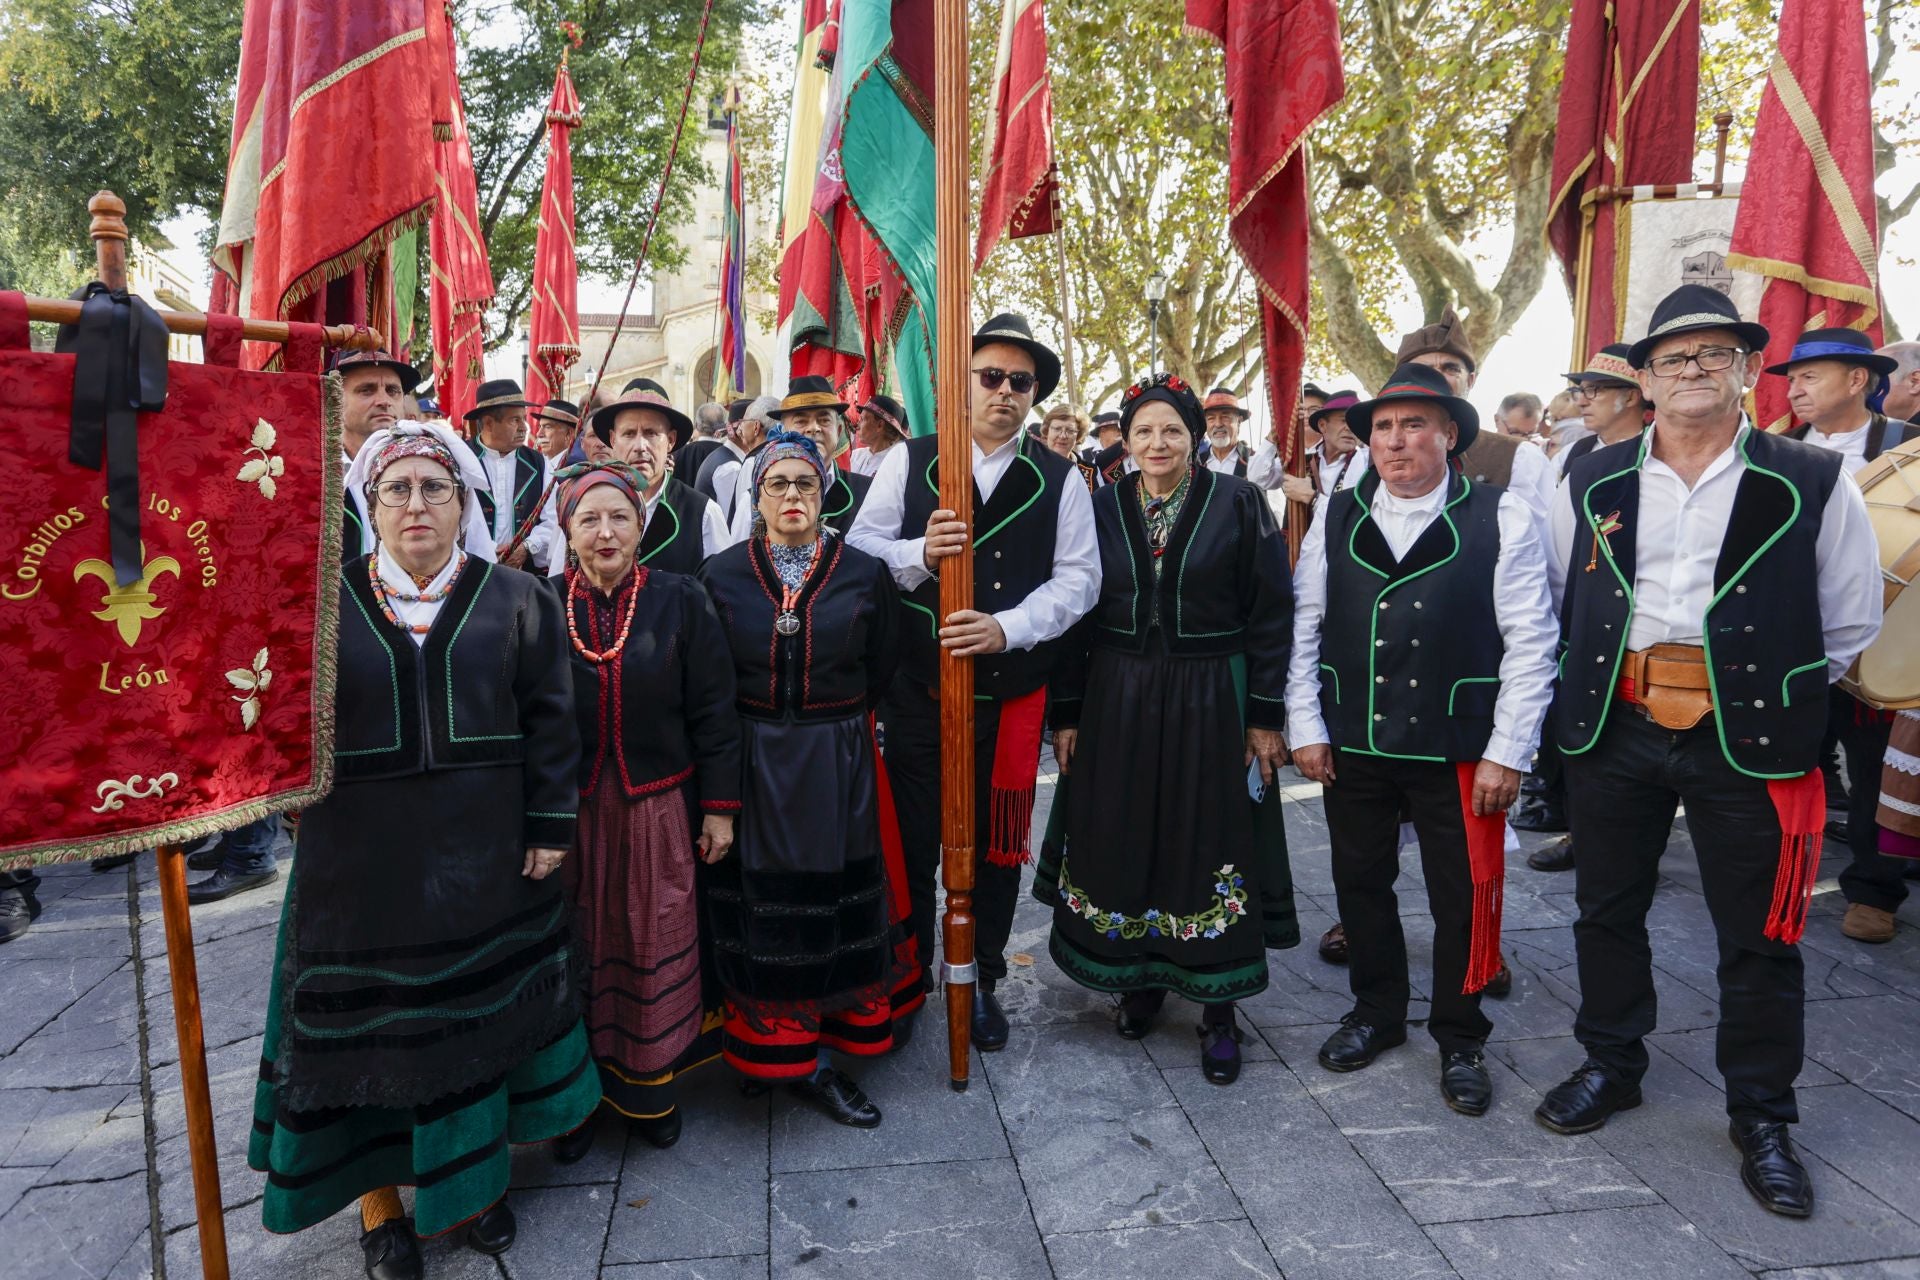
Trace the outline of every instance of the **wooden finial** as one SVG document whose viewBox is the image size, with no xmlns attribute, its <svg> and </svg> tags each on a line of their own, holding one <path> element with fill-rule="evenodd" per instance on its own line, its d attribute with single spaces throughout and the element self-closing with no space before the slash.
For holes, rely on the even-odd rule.
<svg viewBox="0 0 1920 1280">
<path fill-rule="evenodd" d="M 127 288 L 127 246 L 129 236 L 125 220 L 126 204 L 111 191 L 102 190 L 89 200 L 88 209 L 93 216 L 89 232 L 96 248 L 96 278 L 112 291 Z"/>
<path fill-rule="evenodd" d="M 1723 110 L 1715 115 L 1714 122 L 1716 130 L 1714 184 L 1717 189 L 1723 184 L 1727 150 L 1731 126 L 1733 119 L 1732 113 Z"/>
</svg>

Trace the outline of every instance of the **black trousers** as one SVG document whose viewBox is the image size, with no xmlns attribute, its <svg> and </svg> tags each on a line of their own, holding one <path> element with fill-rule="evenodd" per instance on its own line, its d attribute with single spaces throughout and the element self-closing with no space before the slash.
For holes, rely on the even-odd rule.
<svg viewBox="0 0 1920 1280">
<path fill-rule="evenodd" d="M 898 679 L 879 712 L 885 726 L 884 753 L 900 824 L 913 927 L 922 963 L 930 972 L 940 931 L 935 912 L 940 864 L 941 761 L 937 698 L 921 685 Z M 974 716 L 975 830 L 975 884 L 973 895 L 976 958 L 983 987 L 989 990 L 1007 973 L 1005 950 L 1011 933 L 1022 868 L 994 866 L 986 858 L 991 770 L 1001 705 L 996 701 L 976 700 Z"/>
<path fill-rule="evenodd" d="M 1468 959 L 1473 893 L 1456 771 L 1452 763 L 1406 761 L 1335 750 L 1335 782 L 1322 793 L 1332 846 L 1332 870 L 1339 914 L 1348 938 L 1350 983 L 1357 1013 L 1379 1028 L 1404 1024 L 1410 997 L 1407 952 L 1393 885 L 1399 873 L 1399 825 L 1405 813 L 1418 833 L 1423 873 L 1435 926 L 1431 1012 L 1427 1028 L 1444 1052 L 1479 1049 L 1493 1027 L 1480 1008 L 1480 996 L 1462 994 Z"/>
<path fill-rule="evenodd" d="M 1579 917 L 1574 927 L 1581 995 L 1574 1033 L 1592 1059 L 1637 1082 L 1649 1065 L 1644 1039 L 1656 1027 L 1656 1000 L 1646 922 L 1677 805 L 1683 803 L 1717 940 L 1720 1011 L 1716 1057 L 1726 1088 L 1728 1114 L 1739 1120 L 1797 1121 L 1793 1083 L 1802 1066 L 1804 979 L 1799 949 L 1762 936 L 1777 875 L 1781 829 L 1764 782 L 1736 772 L 1722 754 L 1712 722 L 1678 733 L 1659 727 L 1627 704 L 1615 703 L 1601 738 L 1589 752 L 1568 761 L 1576 855 L 1575 876 Z"/>
<path fill-rule="evenodd" d="M 1848 789 L 1848 843 L 1853 858 L 1837 877 L 1846 901 L 1894 912 L 1905 899 L 1908 891 L 1904 871 L 1907 860 L 1888 857 L 1878 852 L 1876 816 L 1881 785 L 1881 773 L 1892 726 L 1891 721 L 1836 686 L 1830 692 L 1829 736 L 1837 740 L 1844 750 Z"/>
</svg>

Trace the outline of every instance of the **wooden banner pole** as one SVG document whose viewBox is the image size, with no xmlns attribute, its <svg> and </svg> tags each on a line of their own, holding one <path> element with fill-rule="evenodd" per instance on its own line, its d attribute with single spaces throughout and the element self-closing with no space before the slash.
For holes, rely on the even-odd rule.
<svg viewBox="0 0 1920 1280">
<path fill-rule="evenodd" d="M 937 252 L 936 388 L 939 504 L 970 527 L 973 519 L 970 412 L 970 313 L 968 36 L 966 0 L 935 0 L 935 221 Z M 970 659 L 957 659 L 944 649 L 940 657 L 941 793 L 942 879 L 947 898 L 942 932 L 951 1088 L 964 1092 L 969 1082 L 970 1026 L 976 979 L 973 903 L 975 845 L 974 674 Z M 973 556 L 964 553 L 944 560 L 940 571 L 939 606 L 942 616 L 973 608 Z"/>
</svg>

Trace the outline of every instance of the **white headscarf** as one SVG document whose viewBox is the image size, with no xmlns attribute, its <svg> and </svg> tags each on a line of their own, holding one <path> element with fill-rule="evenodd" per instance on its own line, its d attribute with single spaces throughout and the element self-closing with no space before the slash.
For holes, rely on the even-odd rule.
<svg viewBox="0 0 1920 1280">
<path fill-rule="evenodd" d="M 375 539 L 374 520 L 377 503 L 364 499 L 366 486 L 376 479 L 372 466 L 388 444 L 398 437 L 429 435 L 452 455 L 464 491 L 463 512 L 459 543 L 471 556 L 488 561 L 496 560 L 494 541 L 477 496 L 489 483 L 485 472 L 469 445 L 442 422 L 401 421 L 373 433 L 357 453 L 344 481 L 349 492 L 362 497 L 362 508 L 367 517 L 363 525 L 363 553 L 372 551 Z"/>
</svg>

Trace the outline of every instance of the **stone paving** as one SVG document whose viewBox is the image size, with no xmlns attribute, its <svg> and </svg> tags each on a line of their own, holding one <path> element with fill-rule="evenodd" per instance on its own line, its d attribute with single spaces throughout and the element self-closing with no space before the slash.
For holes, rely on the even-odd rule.
<svg viewBox="0 0 1920 1280">
<path fill-rule="evenodd" d="M 428 1245 L 429 1275 L 442 1278 L 705 1280 L 786 1277 L 1100 1278 L 1133 1276 L 1344 1278 L 1771 1277 L 1780 1280 L 1920 1279 L 1920 919 L 1911 908 L 1894 943 L 1866 948 L 1839 936 L 1835 857 L 1825 864 L 1808 940 L 1808 1053 L 1796 1136 L 1818 1183 L 1817 1216 L 1799 1223 L 1766 1215 L 1741 1190 L 1713 1066 L 1714 944 L 1686 837 L 1676 837 L 1652 918 L 1661 1014 L 1644 1106 L 1586 1138 L 1555 1137 L 1532 1122 L 1532 1106 L 1574 1064 L 1571 878 L 1509 868 L 1505 936 L 1517 979 L 1511 999 L 1492 1003 L 1495 1106 L 1486 1118 L 1460 1118 L 1442 1105 L 1432 1044 L 1421 1033 L 1364 1072 L 1334 1077 L 1314 1064 L 1315 1049 L 1348 1004 L 1344 972 L 1320 962 L 1310 945 L 1334 911 L 1317 787 L 1296 782 L 1287 793 L 1305 946 L 1274 955 L 1271 989 L 1244 1007 L 1246 1069 L 1236 1086 L 1218 1089 L 1200 1076 L 1192 1011 L 1174 1004 L 1144 1043 L 1114 1036 L 1110 1001 L 1068 983 L 1046 960 L 1046 910 L 1024 899 L 1013 944 L 1022 955 L 1002 993 L 1015 1027 L 1009 1048 L 976 1061 L 968 1093 L 947 1089 L 942 1036 L 930 1018 L 907 1052 L 855 1070 L 887 1118 L 871 1133 L 839 1128 L 780 1093 L 747 1101 L 716 1064 L 692 1078 L 684 1141 L 663 1153 L 604 1126 L 597 1149 L 568 1169 L 535 1148 L 514 1156 L 519 1242 L 498 1261 L 443 1241 Z M 0 958 L 0 1276 L 13 1280 L 198 1276 L 198 1254 L 163 941 L 151 858 L 133 870 L 95 876 L 83 865 L 44 873 L 44 917 Z M 363 1274 L 352 1213 L 295 1237 L 268 1237 L 259 1226 L 261 1179 L 243 1166 L 269 963 L 282 883 L 193 913 L 234 1276 L 350 1280 Z M 1415 865 L 1401 881 L 1418 991 L 1431 932 Z"/>
</svg>

